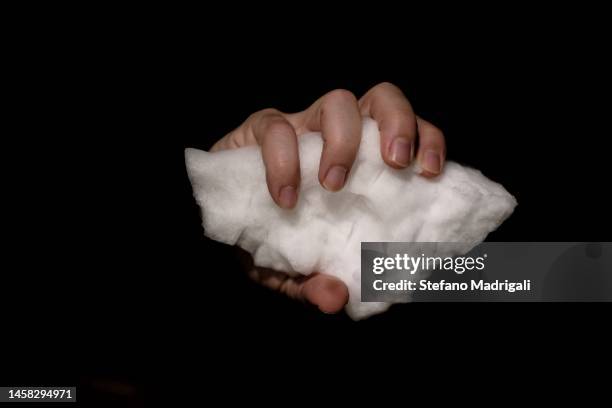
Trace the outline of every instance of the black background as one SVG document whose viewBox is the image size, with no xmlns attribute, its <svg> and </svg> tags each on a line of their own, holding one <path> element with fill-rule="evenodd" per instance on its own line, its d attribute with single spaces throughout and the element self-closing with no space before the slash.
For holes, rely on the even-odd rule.
<svg viewBox="0 0 612 408">
<path fill-rule="evenodd" d="M 59 41 L 38 36 L 16 61 L 18 70 L 13 83 L 21 90 L 12 103 L 17 121 L 3 150 L 6 181 L 10 187 L 3 304 L 10 361 L 9 377 L 22 382 L 81 382 L 100 377 L 123 380 L 149 392 L 161 383 L 202 383 L 211 372 L 219 382 L 256 383 L 263 368 L 278 374 L 273 381 L 291 381 L 295 375 L 315 368 L 319 382 L 332 383 L 342 372 L 393 363 L 402 366 L 404 357 L 419 365 L 420 350 L 472 350 L 474 343 L 509 341 L 515 345 L 539 339 L 542 351 L 553 338 L 587 335 L 592 345 L 602 341 L 605 322 L 602 304 L 413 304 L 394 307 L 387 313 L 356 324 L 343 315 L 327 316 L 254 285 L 240 271 L 230 247 L 205 240 L 184 167 L 184 147 L 207 148 L 257 110 L 272 107 L 288 112 L 302 110 L 327 91 L 344 87 L 359 96 L 380 81 L 391 81 L 403 89 L 417 113 L 442 129 L 447 137 L 448 158 L 477 168 L 515 194 L 519 203 L 514 215 L 487 239 L 498 241 L 609 241 L 609 123 L 609 81 L 600 44 L 550 32 L 515 42 L 502 38 L 475 46 L 471 41 L 444 41 L 423 51 L 410 47 L 390 50 L 365 47 L 352 53 L 340 46 L 330 54 L 280 52 L 246 42 L 223 46 L 224 54 L 211 54 L 217 44 L 203 44 L 180 35 L 169 40 L 115 39 L 107 46 L 103 39 Z M 389 360 L 379 358 L 385 350 L 395 352 Z M 454 354 L 466 364 L 472 357 Z"/>
</svg>

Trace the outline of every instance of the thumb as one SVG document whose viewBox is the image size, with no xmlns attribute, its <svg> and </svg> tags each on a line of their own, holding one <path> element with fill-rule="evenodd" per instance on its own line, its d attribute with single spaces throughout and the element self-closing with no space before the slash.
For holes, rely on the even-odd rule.
<svg viewBox="0 0 612 408">
<path fill-rule="evenodd" d="M 349 299 L 349 294 L 347 286 L 340 280 L 332 276 L 321 274 L 315 274 L 302 283 L 301 293 L 305 300 L 317 306 L 323 313 L 337 313 L 346 305 Z"/>
</svg>

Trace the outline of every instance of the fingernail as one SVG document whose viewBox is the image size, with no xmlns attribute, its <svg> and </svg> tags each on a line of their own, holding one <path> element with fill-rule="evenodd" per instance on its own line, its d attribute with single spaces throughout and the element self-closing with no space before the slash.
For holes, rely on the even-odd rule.
<svg viewBox="0 0 612 408">
<path fill-rule="evenodd" d="M 280 206 L 283 208 L 289 209 L 294 207 L 296 203 L 297 199 L 297 194 L 296 189 L 292 186 L 285 186 L 280 189 L 279 200 Z"/>
<path fill-rule="evenodd" d="M 335 191 L 339 190 L 343 187 L 346 177 L 347 169 L 341 166 L 334 166 L 328 170 L 327 174 L 324 180 L 323 184 L 325 188 L 331 191 Z"/>
<path fill-rule="evenodd" d="M 426 151 L 423 157 L 423 161 L 422 165 L 423 169 L 431 173 L 435 174 L 439 174 L 441 170 L 441 160 L 440 155 L 438 152 L 431 150 Z"/>
<path fill-rule="evenodd" d="M 405 167 L 409 165 L 412 158 L 412 143 L 402 138 L 397 137 L 392 143 L 390 154 L 390 160 L 396 164 L 400 166 Z"/>
</svg>

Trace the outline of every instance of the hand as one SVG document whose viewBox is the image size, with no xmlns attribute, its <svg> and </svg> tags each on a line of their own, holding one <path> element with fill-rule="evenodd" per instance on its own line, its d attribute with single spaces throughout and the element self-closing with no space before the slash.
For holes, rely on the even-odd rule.
<svg viewBox="0 0 612 408">
<path fill-rule="evenodd" d="M 325 142 L 321 156 L 318 177 L 322 186 L 331 191 L 338 191 L 344 187 L 359 148 L 362 126 L 362 116 L 372 117 L 378 124 L 381 136 L 381 157 L 387 165 L 399 169 L 407 167 L 416 159 L 420 166 L 424 177 L 434 177 L 441 173 L 446 155 L 444 135 L 437 127 L 415 115 L 411 105 L 399 88 L 389 83 L 382 83 L 370 89 L 359 101 L 351 92 L 344 90 L 333 90 L 319 99 L 305 111 L 289 114 L 273 109 L 265 109 L 253 114 L 239 127 L 221 139 L 212 147 L 211 151 L 237 148 L 257 144 L 261 145 L 269 193 L 279 207 L 290 209 L 297 204 L 300 181 L 300 171 L 297 136 L 312 131 L 320 131 Z M 301 278 L 290 278 L 286 273 L 251 267 L 249 275 L 255 280 L 273 289 L 281 291 L 293 298 L 310 302 L 326 313 L 334 313 L 340 311 L 348 300 L 348 288 L 339 279 L 323 274 L 314 274 Z"/>
</svg>

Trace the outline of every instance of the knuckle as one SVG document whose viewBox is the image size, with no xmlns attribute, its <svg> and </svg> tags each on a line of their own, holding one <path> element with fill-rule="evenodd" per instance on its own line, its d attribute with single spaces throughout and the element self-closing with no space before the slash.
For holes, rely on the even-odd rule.
<svg viewBox="0 0 612 408">
<path fill-rule="evenodd" d="M 357 99 L 352 92 L 345 89 L 337 89 L 330 92 L 325 96 L 324 103 L 329 104 L 337 104 L 356 103 Z"/>
<path fill-rule="evenodd" d="M 280 115 L 281 113 L 277 109 L 271 108 L 267 108 L 253 113 L 247 118 L 246 122 L 257 123 L 257 121 L 261 121 L 267 117 L 275 115 Z"/>
<path fill-rule="evenodd" d="M 274 116 L 279 115 L 281 115 L 281 113 L 278 109 L 272 108 L 268 108 L 261 110 L 255 114 L 258 114 L 265 117 L 265 116 L 269 116 L 274 115 Z"/>
<path fill-rule="evenodd" d="M 378 84 L 372 88 L 373 93 L 374 92 L 387 92 L 392 91 L 390 92 L 395 92 L 399 91 L 399 88 L 395 85 L 390 82 L 385 81 Z"/>
<path fill-rule="evenodd" d="M 267 159 L 268 161 L 267 165 L 276 173 L 273 175 L 279 179 L 286 180 L 294 178 L 297 170 L 298 165 L 297 161 L 290 157 L 284 156 L 276 155 Z"/>
<path fill-rule="evenodd" d="M 282 117 L 267 117 L 262 124 L 262 130 L 265 136 L 272 137 L 278 136 L 286 134 L 292 130 L 291 125 L 285 121 Z"/>
</svg>

